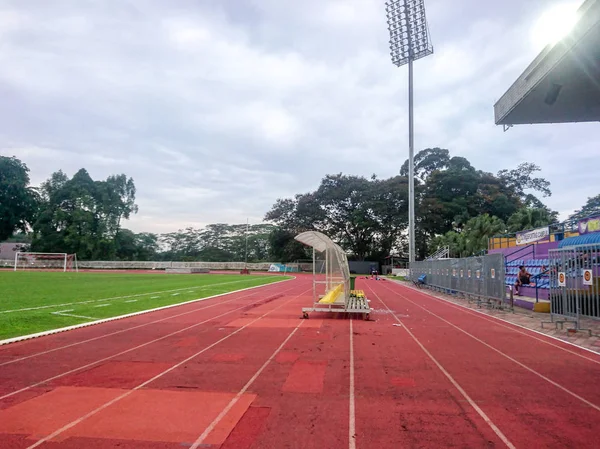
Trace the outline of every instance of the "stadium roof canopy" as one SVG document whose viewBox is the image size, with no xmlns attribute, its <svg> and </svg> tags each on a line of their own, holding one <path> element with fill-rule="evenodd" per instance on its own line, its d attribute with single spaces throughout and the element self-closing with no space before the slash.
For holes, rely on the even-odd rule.
<svg viewBox="0 0 600 449">
<path fill-rule="evenodd" d="M 578 10 L 579 20 L 571 32 L 555 45 L 546 47 L 494 106 L 496 124 L 507 126 L 523 124 L 582 122 L 600 121 L 600 0 L 586 0 Z"/>
</svg>

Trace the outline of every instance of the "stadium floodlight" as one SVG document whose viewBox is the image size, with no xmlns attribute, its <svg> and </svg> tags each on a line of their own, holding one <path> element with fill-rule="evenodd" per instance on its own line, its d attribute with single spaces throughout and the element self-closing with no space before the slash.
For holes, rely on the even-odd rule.
<svg viewBox="0 0 600 449">
<path fill-rule="evenodd" d="M 430 42 L 424 4 L 424 0 L 391 0 L 386 3 L 387 22 L 390 35 L 390 47 L 392 63 L 398 67 L 408 64 L 409 70 L 409 171 L 409 262 L 415 262 L 415 247 L 414 176 L 414 131 L 413 108 L 413 61 L 433 54 L 433 48 Z"/>
</svg>

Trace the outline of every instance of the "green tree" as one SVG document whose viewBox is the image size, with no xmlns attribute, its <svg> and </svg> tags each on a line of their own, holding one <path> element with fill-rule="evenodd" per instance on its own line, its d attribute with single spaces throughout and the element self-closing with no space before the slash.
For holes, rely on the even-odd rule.
<svg viewBox="0 0 600 449">
<path fill-rule="evenodd" d="M 106 181 L 94 181 L 85 169 L 81 169 L 70 179 L 62 172 L 56 172 L 41 187 L 43 201 L 36 221 L 33 226 L 34 236 L 32 243 L 32 250 L 46 252 L 62 252 L 77 253 L 80 259 L 101 259 L 110 260 L 116 257 L 117 244 L 125 244 L 130 235 L 126 233 L 120 240 L 115 240 L 121 221 L 137 211 L 135 204 L 135 187 L 132 179 L 128 179 L 123 175 L 109 177 Z"/>
<path fill-rule="evenodd" d="M 501 234 L 506 232 L 506 226 L 503 221 L 496 217 L 485 214 L 469 219 L 464 227 L 460 232 L 454 231 L 449 231 L 445 235 L 436 237 L 433 241 L 430 250 L 431 252 L 448 245 L 451 255 L 457 257 L 466 257 L 476 255 L 487 249 L 488 245 L 488 239 L 495 235 Z"/>
<path fill-rule="evenodd" d="M 581 209 L 576 210 L 573 214 L 569 216 L 569 220 L 579 220 L 593 215 L 600 214 L 600 194 L 593 197 L 589 197 L 586 202 Z"/>
<path fill-rule="evenodd" d="M 545 208 L 539 208 L 525 207 L 520 209 L 509 218 L 507 223 L 509 232 L 517 232 L 541 227 L 556 223 L 556 217 Z"/>
<path fill-rule="evenodd" d="M 13 235 L 14 232 L 19 230 L 25 233 L 33 221 L 36 213 L 39 198 L 37 193 L 30 185 L 29 170 L 25 164 L 15 157 L 8 157 L 0 156 L 0 241 L 4 241 Z"/>
</svg>

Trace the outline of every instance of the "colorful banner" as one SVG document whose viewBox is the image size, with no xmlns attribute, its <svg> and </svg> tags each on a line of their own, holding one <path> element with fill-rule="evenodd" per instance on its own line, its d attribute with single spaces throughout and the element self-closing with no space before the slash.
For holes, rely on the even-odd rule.
<svg viewBox="0 0 600 449">
<path fill-rule="evenodd" d="M 550 233 L 549 231 L 549 227 L 543 227 L 545 228 L 540 228 L 528 231 L 520 232 L 516 234 L 516 245 L 524 245 L 528 244 L 544 239 L 549 238 Z"/>
<path fill-rule="evenodd" d="M 596 232 L 600 232 L 600 215 L 596 215 L 598 216 L 589 217 L 585 219 L 579 221 L 578 228 L 580 235 L 590 233 Z"/>
</svg>

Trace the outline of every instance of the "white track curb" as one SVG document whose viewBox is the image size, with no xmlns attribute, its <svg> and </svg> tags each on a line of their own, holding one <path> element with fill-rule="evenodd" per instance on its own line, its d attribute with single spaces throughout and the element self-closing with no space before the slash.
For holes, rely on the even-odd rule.
<svg viewBox="0 0 600 449">
<path fill-rule="evenodd" d="M 266 287 L 280 283 L 288 282 L 297 278 L 292 276 L 292 279 L 288 279 L 233 291 L 197 299 L 191 300 L 185 302 L 168 305 L 122 315 L 79 324 L 22 336 L 14 337 L 0 341 L 0 346 L 45 336 L 91 326 L 135 316 L 171 308 L 224 296 L 254 289 Z"/>
</svg>

